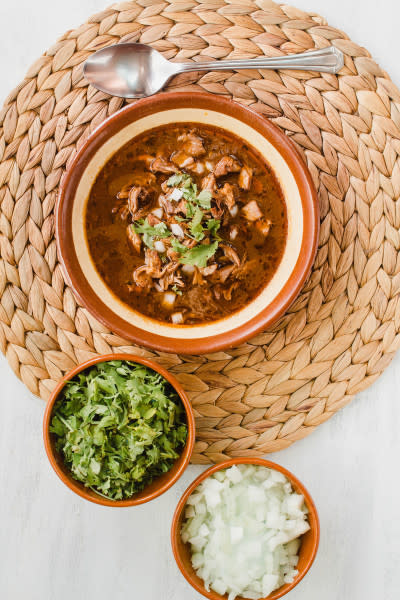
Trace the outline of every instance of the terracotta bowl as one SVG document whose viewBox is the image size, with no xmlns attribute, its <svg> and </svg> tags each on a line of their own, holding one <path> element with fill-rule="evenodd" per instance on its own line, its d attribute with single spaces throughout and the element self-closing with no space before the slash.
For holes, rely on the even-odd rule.
<svg viewBox="0 0 400 600">
<path fill-rule="evenodd" d="M 174 555 L 179 569 L 190 584 L 200 593 L 212 600 L 227 600 L 228 595 L 222 596 L 212 590 L 207 591 L 204 586 L 203 580 L 197 576 L 191 564 L 191 553 L 189 544 L 183 544 L 180 533 L 184 516 L 184 510 L 187 500 L 197 486 L 209 476 L 219 470 L 228 468 L 233 465 L 246 464 L 261 465 L 278 471 L 284 474 L 290 481 L 294 490 L 298 493 L 303 495 L 309 512 L 308 516 L 310 530 L 303 535 L 299 553 L 299 561 L 296 567 L 299 573 L 292 583 L 283 585 L 268 596 L 267 600 L 275 600 L 283 596 L 297 585 L 309 570 L 315 558 L 319 543 L 319 521 L 317 511 L 313 501 L 309 493 L 300 481 L 291 473 L 281 466 L 268 460 L 247 458 L 238 458 L 229 460 L 210 467 L 192 482 L 179 501 L 173 517 L 171 532 L 171 541 Z M 244 600 L 241 596 L 236 600 Z"/>
<path fill-rule="evenodd" d="M 137 102 L 119 111 L 98 127 L 81 148 L 61 184 L 56 215 L 56 233 L 59 255 L 66 278 L 81 302 L 99 321 L 116 333 L 139 344 L 163 351 L 187 354 L 208 353 L 237 345 L 269 326 L 286 311 L 298 294 L 310 271 L 316 251 L 319 225 L 318 201 L 309 171 L 289 138 L 265 118 L 248 108 L 230 100 L 214 95 L 198 93 L 164 93 Z M 98 273 L 89 252 L 85 229 L 85 210 L 92 185 L 103 166 L 121 147 L 138 135 L 157 126 L 180 122 L 191 122 L 218 126 L 242 138 L 246 144 L 256 149 L 269 163 L 280 183 L 286 203 L 288 219 L 288 234 L 285 252 L 274 276 L 256 297 L 242 309 L 223 319 L 197 325 L 177 325 L 159 322 L 136 311 L 115 296 Z"/>
<path fill-rule="evenodd" d="M 51 465 L 58 476 L 71 490 L 83 498 L 97 504 L 115 507 L 122 507 L 138 505 L 149 501 L 161 495 L 177 481 L 184 471 L 189 463 L 193 449 L 195 438 L 195 425 L 192 407 L 184 390 L 176 378 L 159 365 L 152 361 L 135 355 L 121 353 L 97 356 L 77 366 L 62 379 L 54 390 L 46 405 L 43 422 L 43 432 L 45 449 Z M 55 449 L 55 436 L 49 432 L 54 405 L 67 381 L 71 380 L 74 376 L 95 364 L 113 360 L 122 360 L 142 364 L 161 374 L 173 387 L 179 396 L 185 409 L 188 429 L 188 438 L 181 455 L 176 461 L 170 470 L 156 479 L 142 491 L 128 499 L 115 501 L 99 495 L 73 478 L 69 469 L 64 463 L 62 456 Z"/>
</svg>

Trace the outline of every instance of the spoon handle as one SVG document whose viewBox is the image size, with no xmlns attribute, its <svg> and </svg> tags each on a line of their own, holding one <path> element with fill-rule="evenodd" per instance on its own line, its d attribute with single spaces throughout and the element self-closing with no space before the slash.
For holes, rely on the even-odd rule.
<svg viewBox="0 0 400 600">
<path fill-rule="evenodd" d="M 213 61 L 194 63 L 174 63 L 180 66 L 180 72 L 203 71 L 237 70 L 246 69 L 285 69 L 315 71 L 327 73 L 337 73 L 344 66 L 344 57 L 342 52 L 336 48 L 331 46 L 319 50 L 284 56 L 274 57 L 260 57 L 251 59 L 239 60 L 231 60 Z"/>
</svg>

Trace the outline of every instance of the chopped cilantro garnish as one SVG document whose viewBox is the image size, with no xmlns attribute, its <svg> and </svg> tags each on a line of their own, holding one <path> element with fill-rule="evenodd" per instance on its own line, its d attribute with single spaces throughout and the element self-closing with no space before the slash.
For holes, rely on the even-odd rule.
<svg viewBox="0 0 400 600">
<path fill-rule="evenodd" d="M 174 236 L 171 240 L 171 246 L 174 251 L 180 253 L 180 254 L 184 253 L 189 249 L 184 245 L 176 238 Z"/>
<path fill-rule="evenodd" d="M 209 190 L 202 190 L 197 196 L 196 201 L 199 205 L 202 208 L 208 210 L 211 208 L 211 200 L 212 196 Z"/>
<path fill-rule="evenodd" d="M 142 219 L 132 224 L 132 226 L 135 232 L 142 235 L 144 244 L 152 249 L 154 246 L 154 238 L 163 238 L 168 237 L 172 235 L 168 228 L 166 224 L 162 222 L 154 226 L 150 226 L 147 217 L 146 219 Z"/>
<path fill-rule="evenodd" d="M 113 500 L 128 498 L 142 489 L 155 478 L 169 470 L 179 455 L 186 441 L 187 431 L 184 409 L 176 392 L 164 378 L 153 370 L 135 363 L 115 360 L 98 364 L 79 374 L 67 383 L 54 409 L 50 430 L 56 437 L 56 448 L 62 455 L 74 478 L 95 491 Z"/>
<path fill-rule="evenodd" d="M 198 245 L 188 250 L 184 255 L 180 257 L 180 262 L 184 264 L 188 264 L 196 266 L 200 268 L 206 267 L 208 259 L 212 257 L 215 253 L 218 247 L 218 241 L 214 241 L 214 242 L 210 244 Z"/>
<path fill-rule="evenodd" d="M 216 239 L 220 239 L 217 233 L 220 227 L 220 220 L 212 218 L 207 221 L 207 227 L 209 231 L 212 236 L 218 238 Z"/>
<path fill-rule="evenodd" d="M 190 232 L 196 241 L 201 241 L 204 237 L 204 233 L 202 223 L 201 225 L 204 215 L 203 211 L 197 207 L 194 212 L 193 218 L 190 225 Z"/>
<path fill-rule="evenodd" d="M 190 183 L 191 179 L 190 176 L 184 173 L 178 173 L 180 174 L 175 174 L 170 177 L 167 182 L 168 187 L 176 187 L 180 185 L 182 183 Z"/>
<path fill-rule="evenodd" d="M 182 294 L 182 290 L 178 288 L 178 287 L 176 284 L 172 286 L 172 290 L 178 295 L 181 296 Z"/>
</svg>

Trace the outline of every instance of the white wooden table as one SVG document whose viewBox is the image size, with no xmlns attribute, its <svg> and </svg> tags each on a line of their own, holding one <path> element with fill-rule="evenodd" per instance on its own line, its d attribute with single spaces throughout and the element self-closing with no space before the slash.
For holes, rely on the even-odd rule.
<svg viewBox="0 0 400 600">
<path fill-rule="evenodd" d="M 115 510 L 90 504 L 73 495 L 56 477 L 48 464 L 42 444 L 41 425 L 44 403 L 31 395 L 12 373 L 5 360 L 0 357 L 0 598 L 7 600 L 106 600 L 112 599 L 171 600 L 200 599 L 179 573 L 171 554 L 169 542 L 170 522 L 177 498 L 202 468 L 191 466 L 175 487 L 160 498 L 143 507 Z M 400 597 L 400 488 L 399 471 L 400 445 L 400 358 L 399 354 L 378 382 L 309 437 L 270 457 L 290 469 L 302 479 L 314 497 L 321 518 L 321 545 L 315 564 L 306 578 L 288 597 L 294 600 L 394 600 Z M 0 2 L 2 32 L 0 38 L 0 101 L 21 80 L 28 66 L 67 29 L 78 25 L 90 15 L 104 8 L 103 0 L 23 0 L 7 2 Z M 323 14 L 332 25 L 345 30 L 356 41 L 365 45 L 399 85 L 400 81 L 399 43 L 400 3 L 395 0 L 292 0 L 301 8 Z"/>
</svg>

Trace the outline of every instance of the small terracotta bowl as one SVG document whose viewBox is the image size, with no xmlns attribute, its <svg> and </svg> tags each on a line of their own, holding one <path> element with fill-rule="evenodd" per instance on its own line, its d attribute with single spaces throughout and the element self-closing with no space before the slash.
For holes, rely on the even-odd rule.
<svg viewBox="0 0 400 600">
<path fill-rule="evenodd" d="M 65 375 L 54 390 L 46 405 L 43 422 L 43 432 L 45 449 L 51 465 L 58 476 L 71 490 L 83 498 L 94 503 L 106 506 L 119 507 L 133 506 L 145 503 L 158 497 L 170 488 L 180 477 L 189 463 L 193 449 L 195 438 L 195 425 L 192 407 L 186 394 L 178 380 L 166 370 L 155 362 L 135 355 L 121 353 L 117 354 L 100 355 L 77 366 Z M 161 374 L 173 387 L 179 396 L 185 409 L 188 431 L 187 441 L 182 453 L 170 470 L 156 479 L 142 491 L 128 499 L 115 501 L 99 495 L 73 478 L 69 469 L 64 463 L 63 457 L 55 449 L 55 436 L 49 431 L 54 405 L 66 383 L 79 373 L 98 363 L 105 362 L 112 360 L 122 360 L 141 364 Z"/>
<path fill-rule="evenodd" d="M 265 599 L 259 600 L 275 600 L 282 597 L 296 586 L 306 574 L 314 561 L 318 548 L 320 531 L 317 510 L 309 493 L 300 481 L 291 473 L 280 465 L 267 460 L 254 458 L 239 458 L 229 460 L 210 467 L 192 482 L 179 501 L 173 517 L 171 532 L 171 541 L 173 551 L 178 567 L 188 582 L 200 593 L 211 600 L 227 600 L 227 595 L 222 596 L 212 590 L 207 591 L 204 586 L 203 580 L 196 575 L 191 563 L 191 553 L 189 544 L 184 544 L 181 538 L 181 529 L 184 517 L 184 511 L 188 498 L 199 484 L 212 474 L 217 471 L 231 467 L 232 465 L 245 464 L 260 465 L 283 473 L 291 483 L 294 490 L 298 493 L 303 495 L 309 512 L 308 519 L 311 529 L 303 535 L 299 555 L 299 561 L 296 567 L 299 573 L 292 583 L 283 585 L 272 593 Z M 236 600 L 244 600 L 241 596 Z"/>
<path fill-rule="evenodd" d="M 260 114 L 231 100 L 216 95 L 199 93 L 163 93 L 136 102 L 113 115 L 98 127 L 82 146 L 61 183 L 56 216 L 56 234 L 59 258 L 67 280 L 82 303 L 96 318 L 114 332 L 139 344 L 167 352 L 187 354 L 209 353 L 238 345 L 272 324 L 287 310 L 299 293 L 310 271 L 316 253 L 319 225 L 319 213 L 317 196 L 309 171 L 291 140 L 280 130 Z M 86 208 L 91 189 L 98 173 L 114 154 L 127 143 L 142 133 L 172 123 L 193 123 L 218 127 L 237 136 L 263 156 L 279 181 L 286 204 L 288 223 L 287 241 L 281 261 L 273 276 L 257 296 L 241 309 L 219 320 L 193 325 L 176 325 L 155 320 L 142 314 L 116 297 L 101 277 L 94 264 L 88 246 L 85 226 Z"/>
</svg>

